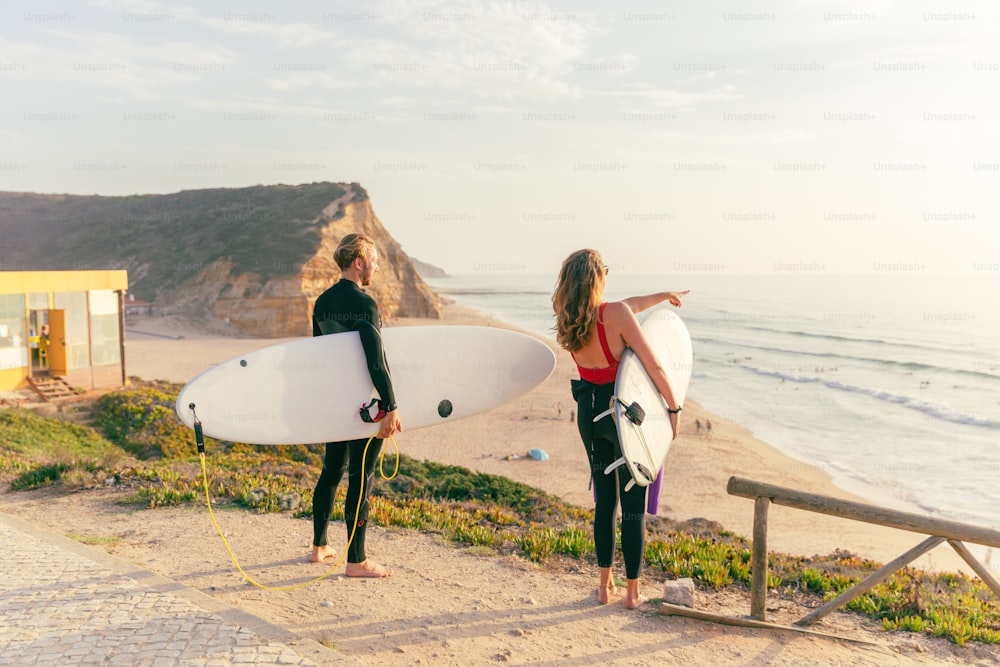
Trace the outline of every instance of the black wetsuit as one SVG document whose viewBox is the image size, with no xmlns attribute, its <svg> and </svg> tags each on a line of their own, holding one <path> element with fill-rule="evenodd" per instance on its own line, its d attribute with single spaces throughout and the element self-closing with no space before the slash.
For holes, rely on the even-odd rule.
<svg viewBox="0 0 1000 667">
<path fill-rule="evenodd" d="M 577 401 L 577 426 L 588 454 L 595 494 L 594 534 L 596 555 L 599 567 L 612 567 L 615 547 L 615 527 L 619 498 L 622 512 L 621 531 L 622 550 L 628 579 L 637 579 L 640 575 L 645 539 L 646 487 L 635 485 L 626 492 L 625 487 L 632 479 L 627 466 L 621 465 L 609 475 L 604 472 L 606 468 L 622 456 L 621 448 L 613 416 L 609 414 L 595 423 L 592 418 L 608 409 L 614 390 L 614 383 L 597 385 L 581 380 L 573 380 L 573 394 Z"/>
<path fill-rule="evenodd" d="M 348 490 L 345 505 L 345 518 L 349 538 L 354 528 L 354 535 L 348 550 L 347 563 L 361 563 L 366 560 L 365 547 L 366 526 L 370 507 L 368 498 L 373 480 L 374 467 L 383 443 L 382 439 L 373 439 L 368 447 L 367 455 L 363 456 L 368 439 L 326 443 L 323 471 L 315 487 L 313 501 L 314 546 L 327 546 L 327 528 L 338 486 L 346 469 L 348 473 Z M 385 407 L 394 409 L 395 403 L 389 369 L 386 362 L 380 334 L 381 320 L 376 302 L 355 283 L 349 280 L 342 279 L 318 297 L 314 307 L 312 320 L 314 336 L 352 331 L 359 331 L 372 381 Z M 338 378 L 332 377 L 330 382 L 336 382 Z M 359 497 L 362 504 L 358 512 Z"/>
<path fill-rule="evenodd" d="M 622 510 L 621 537 L 627 579 L 638 579 L 644 554 L 645 536 L 646 488 L 635 484 L 626 492 L 631 475 L 624 464 L 607 474 L 605 470 L 623 455 L 613 415 L 607 413 L 595 423 L 594 417 L 608 410 L 614 391 L 619 362 L 611 352 L 603 323 L 605 303 L 599 306 L 599 314 L 596 330 L 608 366 L 601 368 L 586 368 L 577 364 L 581 379 L 572 381 L 573 395 L 578 404 L 577 417 L 578 429 L 588 454 L 595 494 L 595 511 L 594 526 L 595 550 L 599 567 L 606 568 L 612 566 L 615 544 L 615 523 L 620 498 Z"/>
</svg>

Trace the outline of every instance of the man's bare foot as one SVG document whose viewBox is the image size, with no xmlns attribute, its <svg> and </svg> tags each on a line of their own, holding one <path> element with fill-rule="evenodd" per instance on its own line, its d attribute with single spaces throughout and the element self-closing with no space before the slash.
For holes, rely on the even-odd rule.
<svg viewBox="0 0 1000 667">
<path fill-rule="evenodd" d="M 382 566 L 368 559 L 360 563 L 347 563 L 345 570 L 346 576 L 351 577 L 383 578 L 391 576 L 393 573 L 391 569 Z"/>
<path fill-rule="evenodd" d="M 320 563 L 336 558 L 336 550 L 327 545 L 322 546 L 314 546 L 312 552 L 309 557 L 309 562 Z"/>
</svg>

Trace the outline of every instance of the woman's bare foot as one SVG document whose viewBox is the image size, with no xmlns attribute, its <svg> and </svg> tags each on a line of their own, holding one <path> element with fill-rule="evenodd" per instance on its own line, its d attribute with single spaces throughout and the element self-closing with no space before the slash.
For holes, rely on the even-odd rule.
<svg viewBox="0 0 1000 667">
<path fill-rule="evenodd" d="M 636 609 L 648 602 L 648 598 L 639 593 L 638 579 L 628 579 L 626 582 L 626 588 L 625 607 L 629 609 Z"/>
<path fill-rule="evenodd" d="M 598 602 L 603 605 L 610 603 L 615 597 L 617 590 L 613 577 L 612 570 L 609 566 L 606 568 L 602 567 L 598 569 L 600 581 L 598 591 Z"/>
<path fill-rule="evenodd" d="M 314 546 L 312 552 L 309 557 L 309 562 L 320 563 L 333 559 L 336 555 L 336 550 L 329 546 L 326 545 L 322 546 Z"/>
<path fill-rule="evenodd" d="M 391 576 L 393 573 L 391 569 L 382 566 L 368 559 L 360 563 L 347 563 L 345 570 L 346 576 L 351 577 L 382 578 Z"/>
<path fill-rule="evenodd" d="M 649 601 L 647 597 L 637 593 L 634 597 L 626 593 L 625 607 L 629 609 L 638 609 Z"/>
</svg>

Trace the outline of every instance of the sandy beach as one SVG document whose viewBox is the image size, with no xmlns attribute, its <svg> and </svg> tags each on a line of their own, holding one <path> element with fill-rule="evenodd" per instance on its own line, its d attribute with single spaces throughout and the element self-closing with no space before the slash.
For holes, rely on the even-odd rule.
<svg viewBox="0 0 1000 667">
<path fill-rule="evenodd" d="M 596 605 L 596 568 L 575 566 L 554 571 L 518 559 L 447 545 L 437 535 L 374 527 L 369 534 L 369 552 L 396 571 L 390 580 L 348 580 L 339 572 L 316 584 L 288 591 L 261 590 L 242 581 L 202 506 L 138 512 L 107 505 L 99 492 L 52 498 L 45 491 L 0 495 L 0 509 L 57 532 L 120 538 L 102 547 L 110 552 L 373 665 L 502 664 L 579 665 L 601 664 L 840 665 L 994 664 L 1000 654 L 995 648 L 975 644 L 962 648 L 919 634 L 882 632 L 851 614 L 835 613 L 813 628 L 855 640 L 833 639 L 781 630 L 737 628 L 658 614 L 652 605 L 633 613 L 620 604 Z M 534 392 L 486 414 L 430 429 L 406 432 L 405 405 L 399 408 L 405 431 L 396 438 L 402 453 L 500 475 L 535 486 L 575 504 L 591 506 L 587 465 L 571 413 L 569 381 L 576 373 L 569 355 L 558 350 L 555 373 Z M 687 401 L 681 431 L 668 456 L 659 514 L 677 520 L 705 518 L 745 536 L 752 533 L 753 501 L 727 495 L 726 482 L 733 475 L 831 496 L 865 501 L 838 488 L 824 471 L 787 457 L 740 426 Z M 185 383 L 209 365 L 278 341 L 223 337 L 186 329 L 170 321 L 147 320 L 129 325 L 127 355 L 129 376 Z M 281 587 L 324 574 L 325 566 L 305 563 L 312 524 L 284 516 L 220 511 L 218 519 L 243 567 L 260 582 Z M 768 537 L 770 549 L 804 555 L 828 554 L 840 548 L 885 563 L 923 540 L 924 536 L 773 506 Z M 696 607 L 736 617 L 749 614 L 749 593 L 697 591 Z M 939 547 L 916 564 L 926 568 L 970 571 L 952 551 Z M 504 325 L 467 310 L 448 305 L 445 323 Z M 768 613 L 771 620 L 786 624 L 805 613 L 794 605 L 774 599 Z M 549 461 L 510 457 L 537 447 L 548 452 Z M 696 430 L 695 420 L 712 422 L 711 433 Z M 647 583 L 643 593 L 659 598 L 657 584 Z M 390 327 L 440 322 L 401 320 Z"/>
</svg>

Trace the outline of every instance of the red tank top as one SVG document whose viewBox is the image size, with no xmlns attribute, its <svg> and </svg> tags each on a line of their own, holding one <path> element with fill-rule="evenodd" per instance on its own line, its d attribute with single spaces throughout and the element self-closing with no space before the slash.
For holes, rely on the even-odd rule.
<svg viewBox="0 0 1000 667">
<path fill-rule="evenodd" d="M 616 360 L 612 354 L 609 347 L 603 323 L 603 315 L 606 303 L 602 303 L 599 308 L 599 318 L 597 324 L 597 330 L 600 343 L 606 359 L 610 365 L 603 368 L 587 368 L 580 366 L 577 361 L 577 366 L 581 379 L 598 385 L 609 384 L 615 382 L 619 365 L 619 360 Z M 576 362 L 575 354 L 571 353 Z"/>
</svg>

